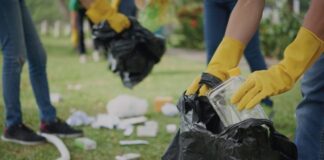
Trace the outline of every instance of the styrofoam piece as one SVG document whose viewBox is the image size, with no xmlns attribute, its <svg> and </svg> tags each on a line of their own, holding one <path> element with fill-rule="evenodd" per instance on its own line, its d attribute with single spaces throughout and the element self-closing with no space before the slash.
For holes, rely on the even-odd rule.
<svg viewBox="0 0 324 160">
<path fill-rule="evenodd" d="M 170 116 L 177 116 L 179 113 L 177 108 L 176 105 L 170 103 L 166 103 L 166 104 L 162 106 L 161 111 L 164 115 L 172 117 Z"/>
<path fill-rule="evenodd" d="M 62 101 L 63 99 L 60 93 L 50 93 L 50 101 L 53 103 L 57 103 Z"/>
<path fill-rule="evenodd" d="M 71 126 L 75 126 L 88 125 L 94 122 L 96 118 L 88 116 L 85 112 L 81 111 L 74 111 L 70 117 L 66 120 L 67 124 L 69 124 Z"/>
<path fill-rule="evenodd" d="M 158 123 L 155 121 L 147 121 L 144 126 L 138 126 L 137 129 L 137 136 L 140 137 L 156 137 L 158 132 Z"/>
<path fill-rule="evenodd" d="M 139 160 L 141 156 L 140 154 L 136 153 L 128 153 L 123 155 L 117 156 L 114 158 L 117 160 Z"/>
<path fill-rule="evenodd" d="M 96 120 L 92 123 L 92 127 L 95 128 L 105 128 L 112 129 L 117 128 L 118 124 L 120 123 L 120 119 L 118 117 L 109 115 L 107 114 L 99 114 L 98 116 L 97 114 Z"/>
<path fill-rule="evenodd" d="M 144 145 L 149 144 L 149 142 L 145 140 L 123 140 L 119 141 L 119 144 L 122 145 Z"/>
<path fill-rule="evenodd" d="M 147 118 L 144 116 L 139 116 L 141 117 L 136 117 L 123 119 L 122 118 L 121 123 L 132 124 L 132 125 L 139 124 L 143 123 L 147 121 Z"/>
<path fill-rule="evenodd" d="M 148 102 L 144 99 L 141 99 L 133 96 L 127 95 L 120 95 L 108 102 L 106 107 L 109 114 L 112 115 L 122 118 L 140 116 L 142 116 L 146 114 L 148 106 Z"/>
<path fill-rule="evenodd" d="M 133 127 L 132 125 L 128 127 L 124 130 L 123 135 L 125 136 L 129 136 L 133 133 L 134 129 L 134 125 Z"/>
<path fill-rule="evenodd" d="M 70 160 L 70 154 L 67 148 L 61 139 L 60 139 L 56 136 L 48 134 L 42 133 L 39 134 L 44 137 L 45 137 L 47 141 L 51 143 L 59 150 L 61 157 L 60 157 L 56 160 Z"/>
<path fill-rule="evenodd" d="M 166 125 L 166 131 L 169 133 L 176 133 L 177 129 L 177 128 L 176 124 L 170 124 Z"/>
<path fill-rule="evenodd" d="M 67 87 L 68 90 L 72 90 L 79 91 L 82 89 L 82 85 L 80 84 L 68 84 Z"/>
<path fill-rule="evenodd" d="M 75 144 L 79 147 L 85 150 L 92 150 L 96 149 L 97 144 L 96 143 L 95 141 L 86 137 L 83 137 L 75 139 Z"/>
</svg>

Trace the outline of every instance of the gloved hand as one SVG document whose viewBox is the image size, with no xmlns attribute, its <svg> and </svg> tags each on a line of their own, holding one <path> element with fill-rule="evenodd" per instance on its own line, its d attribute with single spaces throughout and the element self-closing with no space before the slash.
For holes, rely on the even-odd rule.
<svg viewBox="0 0 324 160">
<path fill-rule="evenodd" d="M 285 50 L 284 55 L 284 59 L 278 64 L 274 66 L 267 70 L 254 72 L 248 77 L 246 81 L 234 95 L 231 100 L 232 103 L 237 105 L 239 110 L 253 108 L 257 104 L 264 98 L 282 93 L 291 89 L 300 76 L 311 66 L 324 50 L 324 42 L 317 37 L 314 33 L 303 27 L 301 27 L 295 39 Z"/>
<path fill-rule="evenodd" d="M 207 67 L 207 68 L 204 73 L 208 73 L 221 80 L 222 81 L 224 81 L 229 78 L 228 71 L 236 67 L 238 64 L 242 56 L 243 52 L 246 46 L 239 41 L 228 37 L 224 37 L 223 41 L 221 43 L 217 49 L 215 53 Z M 201 88 L 199 83 L 201 79 L 201 76 L 197 76 L 194 80 L 191 85 L 187 88 L 186 95 L 191 95 L 196 93 L 199 88 L 199 96 L 201 96 L 206 95 L 209 89 L 206 85 L 202 85 Z"/>
<path fill-rule="evenodd" d="M 76 28 L 73 28 L 71 32 L 71 42 L 74 48 L 76 48 L 78 44 L 78 33 Z"/>
<path fill-rule="evenodd" d="M 122 32 L 125 29 L 129 28 L 131 25 L 130 21 L 129 20 L 126 16 L 122 14 L 117 12 L 117 10 L 112 7 L 107 1 L 108 0 L 95 0 L 88 9 L 86 13 L 87 15 L 93 23 L 97 24 L 105 20 L 107 20 L 112 29 L 118 33 Z"/>
<path fill-rule="evenodd" d="M 121 2 L 120 0 L 113 0 L 111 5 L 113 9 L 116 9 L 114 10 L 118 11 L 119 6 Z"/>
</svg>

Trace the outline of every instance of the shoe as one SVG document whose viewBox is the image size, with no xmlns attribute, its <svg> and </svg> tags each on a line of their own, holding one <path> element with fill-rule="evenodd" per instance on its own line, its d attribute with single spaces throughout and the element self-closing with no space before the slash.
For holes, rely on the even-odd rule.
<svg viewBox="0 0 324 160">
<path fill-rule="evenodd" d="M 82 130 L 78 130 L 74 129 L 66 123 L 58 118 L 55 118 L 57 119 L 53 122 L 49 123 L 42 122 L 40 127 L 40 131 L 41 133 L 50 134 L 56 135 L 56 136 L 64 138 L 72 138 L 79 137 L 83 136 L 83 134 Z"/>
<path fill-rule="evenodd" d="M 43 137 L 35 133 L 34 131 L 23 124 L 21 123 L 22 124 L 15 125 L 5 129 L 4 135 L 2 135 L 1 139 L 4 141 L 8 142 L 12 142 L 24 145 L 34 145 L 41 144 L 46 142 L 46 139 Z"/>
<path fill-rule="evenodd" d="M 92 55 L 94 62 L 98 62 L 100 60 L 100 56 L 98 51 L 94 51 Z"/>
<path fill-rule="evenodd" d="M 87 58 L 86 55 L 80 55 L 79 60 L 80 63 L 83 64 L 87 62 Z"/>
</svg>

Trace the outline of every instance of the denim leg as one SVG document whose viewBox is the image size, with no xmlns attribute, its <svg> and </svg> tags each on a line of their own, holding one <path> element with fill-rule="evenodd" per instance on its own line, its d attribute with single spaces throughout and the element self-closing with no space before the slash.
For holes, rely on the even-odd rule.
<svg viewBox="0 0 324 160">
<path fill-rule="evenodd" d="M 23 0 L 22 0 L 20 6 L 22 14 L 23 28 L 24 30 L 25 40 L 27 51 L 27 57 L 29 68 L 30 79 L 32 86 L 40 112 L 40 117 L 42 121 L 49 122 L 54 121 L 56 117 L 56 111 L 50 102 L 49 89 L 46 70 L 46 54 L 44 49 L 39 38 L 32 20 L 29 12 Z"/>
<path fill-rule="evenodd" d="M 134 0 L 121 0 L 119 7 L 119 11 L 125 15 L 128 16 L 136 17 L 137 15 L 137 8 L 136 8 Z"/>
<path fill-rule="evenodd" d="M 259 70 L 263 70 L 267 69 L 267 67 L 263 56 L 260 48 L 259 35 L 258 30 L 255 35 L 252 38 L 248 44 L 245 50 L 245 51 L 244 55 L 250 67 L 251 72 L 253 72 Z"/>
<path fill-rule="evenodd" d="M 86 54 L 85 38 L 84 33 L 84 20 L 86 17 L 85 12 L 87 11 L 84 9 L 79 9 L 78 11 L 77 20 L 78 36 L 79 36 L 78 41 L 78 48 L 79 54 Z"/>
<path fill-rule="evenodd" d="M 20 87 L 21 73 L 23 65 L 25 61 L 26 47 L 25 47 L 23 30 L 22 25 L 22 20 L 21 13 L 18 0 L 9 0 L 11 1 L 4 0 L 0 0 L 0 42 L 3 55 L 2 87 L 3 91 L 5 111 L 5 125 L 8 127 L 22 122 L 22 117 L 20 99 Z"/>
<path fill-rule="evenodd" d="M 295 140 L 298 150 L 298 156 L 300 160 L 324 160 L 324 68 L 324 55 L 322 55 L 318 61 L 306 72 L 302 80 L 302 84 L 301 88 L 302 90 L 303 98 L 301 102 L 298 106 L 296 112 L 297 122 L 296 135 Z"/>
<path fill-rule="evenodd" d="M 231 11 L 226 9 L 222 3 L 218 3 L 214 1 L 210 0 L 205 0 L 204 3 L 204 37 L 206 46 L 207 58 L 207 62 L 208 64 L 217 48 L 224 36 L 229 17 Z"/>
</svg>

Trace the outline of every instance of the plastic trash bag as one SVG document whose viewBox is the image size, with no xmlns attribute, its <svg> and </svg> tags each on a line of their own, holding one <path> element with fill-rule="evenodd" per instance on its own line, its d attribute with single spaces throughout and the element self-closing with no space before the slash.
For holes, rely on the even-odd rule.
<svg viewBox="0 0 324 160">
<path fill-rule="evenodd" d="M 180 128 L 170 145 L 164 154 L 161 160 L 297 160 L 297 150 L 295 145 L 286 137 L 275 130 L 271 121 L 258 119 L 248 119 L 239 123 L 224 128 L 218 116 L 209 103 L 207 97 L 188 96 L 184 95 L 180 98 L 177 106 L 180 113 L 181 122 L 180 123 Z"/>
<path fill-rule="evenodd" d="M 125 87 L 131 88 L 143 80 L 151 71 L 154 65 L 158 63 L 165 52 L 166 48 L 165 42 L 164 38 L 156 36 L 148 30 L 141 26 L 138 21 L 134 18 L 130 17 L 131 27 L 119 34 L 117 34 L 111 29 L 109 25 L 106 21 L 101 23 L 94 28 L 94 36 L 96 41 L 103 46 L 108 51 L 108 55 L 109 69 L 120 76 L 123 83 Z"/>
</svg>

